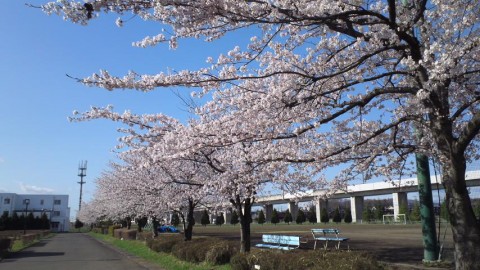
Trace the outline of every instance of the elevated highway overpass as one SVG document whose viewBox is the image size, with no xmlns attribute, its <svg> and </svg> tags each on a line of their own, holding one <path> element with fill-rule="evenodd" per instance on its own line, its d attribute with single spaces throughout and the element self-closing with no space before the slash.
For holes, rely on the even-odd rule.
<svg viewBox="0 0 480 270">
<path fill-rule="evenodd" d="M 298 208 L 297 202 L 303 202 L 310 201 L 315 202 L 317 219 L 320 220 L 321 212 L 326 205 L 326 200 L 321 198 L 338 199 L 349 198 L 353 222 L 360 222 L 362 217 L 364 197 L 386 195 L 391 194 L 393 199 L 394 216 L 399 214 L 401 204 L 407 204 L 407 194 L 411 192 L 418 192 L 418 183 L 417 178 L 404 179 L 385 182 L 377 182 L 362 184 L 348 186 L 345 190 L 339 190 L 332 194 L 327 194 L 327 190 L 319 190 L 299 195 L 289 194 L 284 194 L 258 197 L 255 202 L 254 206 L 262 206 L 266 215 L 268 221 L 273 211 L 273 205 L 278 204 L 288 204 L 289 209 L 295 219 Z M 466 182 L 468 187 L 480 186 L 480 171 L 468 171 L 466 174 Z M 433 190 L 442 189 L 441 176 L 432 175 L 430 178 Z"/>
</svg>

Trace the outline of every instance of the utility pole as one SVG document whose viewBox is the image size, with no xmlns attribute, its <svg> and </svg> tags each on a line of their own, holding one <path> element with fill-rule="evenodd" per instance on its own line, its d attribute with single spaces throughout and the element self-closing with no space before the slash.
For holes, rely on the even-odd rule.
<svg viewBox="0 0 480 270">
<path fill-rule="evenodd" d="M 76 183 L 80 184 L 80 188 L 79 205 L 79 210 L 80 212 L 82 200 L 83 184 L 87 183 L 83 181 L 83 177 L 87 176 L 86 175 L 87 165 L 87 161 L 80 161 L 78 171 L 78 175 L 80 178 L 80 182 L 78 182 Z"/>
<path fill-rule="evenodd" d="M 435 215 L 433 207 L 432 189 L 430 176 L 429 161 L 428 157 L 422 153 L 415 153 L 418 188 L 422 228 L 422 232 L 424 247 L 424 261 L 434 261 L 438 260 L 439 251 L 438 247 L 435 223 Z M 421 131 L 415 129 L 415 133 L 417 141 L 421 141 L 423 135 Z"/>
<path fill-rule="evenodd" d="M 435 214 L 433 208 L 433 200 L 428 157 L 426 155 L 417 153 L 416 155 L 417 171 L 417 177 L 419 193 L 420 209 L 422 226 L 422 230 L 424 246 L 424 261 L 436 261 L 438 258 L 438 252 L 439 252 L 436 233 L 435 220 Z"/>
</svg>

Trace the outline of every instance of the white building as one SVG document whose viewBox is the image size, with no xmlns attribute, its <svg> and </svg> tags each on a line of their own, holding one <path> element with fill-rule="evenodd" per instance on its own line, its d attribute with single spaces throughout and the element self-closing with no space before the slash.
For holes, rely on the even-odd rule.
<svg viewBox="0 0 480 270">
<path fill-rule="evenodd" d="M 70 230 L 70 209 L 68 205 L 68 195 L 56 195 L 34 194 L 0 193 L 0 215 L 7 213 L 8 216 L 12 216 L 16 212 L 19 216 L 31 213 L 33 213 L 34 217 L 40 216 L 44 213 L 46 214 L 50 221 L 52 231 L 57 232 L 65 232 Z"/>
</svg>

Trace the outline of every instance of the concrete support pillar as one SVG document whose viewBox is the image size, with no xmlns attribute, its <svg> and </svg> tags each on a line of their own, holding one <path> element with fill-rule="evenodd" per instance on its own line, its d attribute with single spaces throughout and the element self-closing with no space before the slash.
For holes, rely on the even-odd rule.
<svg viewBox="0 0 480 270">
<path fill-rule="evenodd" d="M 266 204 L 268 205 L 263 205 L 263 208 L 265 216 L 266 222 L 270 222 L 271 220 L 272 215 L 273 211 L 273 204 Z"/>
<path fill-rule="evenodd" d="M 362 217 L 364 202 L 364 197 L 362 196 L 355 196 L 350 198 L 350 206 L 352 218 L 352 223 L 361 223 L 362 221 Z"/>
<path fill-rule="evenodd" d="M 321 213 L 324 207 L 327 211 L 328 214 L 328 200 L 320 199 L 319 199 L 315 201 L 315 209 L 316 213 L 317 223 L 321 223 Z"/>
<path fill-rule="evenodd" d="M 297 217 L 298 211 L 298 204 L 297 204 L 294 202 L 289 202 L 288 204 L 288 208 L 292 216 L 293 221 L 295 221 Z"/>
<path fill-rule="evenodd" d="M 395 218 L 399 213 L 400 215 L 400 210 L 402 206 L 406 206 L 408 210 L 408 206 L 407 193 L 405 192 L 397 192 L 399 193 L 394 193 L 392 194 L 393 200 L 393 205 Z M 408 213 L 403 213 L 406 214 Z"/>
</svg>

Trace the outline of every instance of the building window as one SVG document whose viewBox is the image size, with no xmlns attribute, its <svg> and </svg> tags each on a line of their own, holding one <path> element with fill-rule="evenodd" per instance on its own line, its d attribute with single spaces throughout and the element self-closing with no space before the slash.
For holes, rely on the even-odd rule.
<svg viewBox="0 0 480 270">
<path fill-rule="evenodd" d="M 40 201 L 40 205 L 44 205 L 44 200 L 42 198 Z"/>
<path fill-rule="evenodd" d="M 54 200 L 54 204 L 56 205 L 60 205 L 61 204 L 61 200 Z"/>
<path fill-rule="evenodd" d="M 10 198 L 5 198 L 4 200 L 4 204 L 10 204 Z"/>
<path fill-rule="evenodd" d="M 60 216 L 60 211 L 53 211 L 53 216 Z"/>
</svg>

